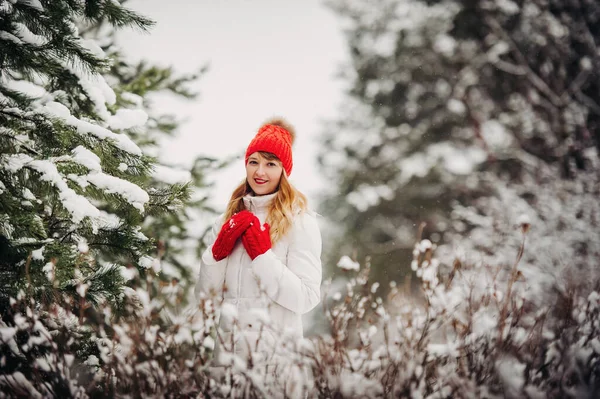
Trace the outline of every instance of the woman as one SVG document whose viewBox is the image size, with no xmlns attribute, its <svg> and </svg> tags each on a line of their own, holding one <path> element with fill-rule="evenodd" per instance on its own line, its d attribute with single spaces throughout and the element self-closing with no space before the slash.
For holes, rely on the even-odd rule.
<svg viewBox="0 0 600 399">
<path fill-rule="evenodd" d="M 320 257 L 321 251 L 321 237 L 315 214 L 308 211 L 306 197 L 292 186 L 288 179 L 292 169 L 292 147 L 295 131 L 284 119 L 272 119 L 261 126 L 245 153 L 246 178 L 233 192 L 225 213 L 214 224 L 209 246 L 203 254 L 195 294 L 200 298 L 216 294 L 223 302 L 219 324 L 220 336 L 215 347 L 215 365 L 223 364 L 221 340 L 228 350 L 243 356 L 251 351 L 256 362 L 256 353 L 268 356 L 283 331 L 301 338 L 303 330 L 301 316 L 319 304 L 322 273 Z"/>
</svg>

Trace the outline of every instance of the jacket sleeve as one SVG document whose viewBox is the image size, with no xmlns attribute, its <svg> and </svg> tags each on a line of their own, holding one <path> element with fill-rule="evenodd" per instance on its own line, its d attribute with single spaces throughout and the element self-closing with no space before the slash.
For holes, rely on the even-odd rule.
<svg viewBox="0 0 600 399">
<path fill-rule="evenodd" d="M 225 258 L 220 261 L 216 261 L 212 254 L 212 247 L 219 231 L 222 225 L 222 214 L 214 223 L 206 239 L 209 245 L 203 253 L 201 258 L 199 275 L 197 281 L 194 292 L 197 299 L 199 299 L 203 295 L 210 296 L 211 289 L 215 291 L 218 297 L 221 295 L 225 279 L 226 267 L 228 258 Z"/>
<path fill-rule="evenodd" d="M 298 314 L 303 314 L 314 308 L 320 301 L 320 288 L 322 277 L 321 251 L 322 247 L 321 234 L 315 216 L 306 212 L 304 212 L 296 217 L 291 231 L 290 243 L 287 256 L 287 265 L 279 260 L 271 249 L 252 260 L 252 271 L 269 297 L 280 305 Z"/>
</svg>

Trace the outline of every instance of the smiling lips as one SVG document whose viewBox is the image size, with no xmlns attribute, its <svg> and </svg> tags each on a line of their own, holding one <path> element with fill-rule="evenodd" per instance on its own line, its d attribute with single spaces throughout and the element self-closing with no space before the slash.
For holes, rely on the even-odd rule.
<svg viewBox="0 0 600 399">
<path fill-rule="evenodd" d="M 267 180 L 259 179 L 254 179 L 255 182 L 260 185 L 267 183 Z"/>
</svg>

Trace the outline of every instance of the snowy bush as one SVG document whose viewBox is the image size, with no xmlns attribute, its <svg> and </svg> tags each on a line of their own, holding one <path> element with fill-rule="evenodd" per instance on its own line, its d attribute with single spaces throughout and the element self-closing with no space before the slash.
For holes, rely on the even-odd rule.
<svg viewBox="0 0 600 399">
<path fill-rule="evenodd" d="M 169 302 L 180 300 L 176 289 L 171 287 L 159 297 L 151 298 L 142 290 L 127 292 L 129 316 L 117 316 L 102 308 L 91 314 L 83 302 L 42 305 L 30 302 L 25 291 L 12 303 L 12 313 L 3 315 L 0 339 L 2 350 L 0 379 L 3 395 L 79 397 L 94 396 L 174 397 L 203 395 L 213 397 L 353 397 L 488 397 L 571 398 L 590 397 L 600 389 L 600 285 L 597 278 L 582 284 L 567 284 L 557 277 L 553 284 L 539 286 L 535 276 L 522 270 L 535 265 L 523 262 L 527 238 L 534 228 L 524 219 L 519 227 L 520 243 L 513 248 L 515 257 L 511 263 L 495 264 L 455 258 L 452 264 L 443 263 L 435 256 L 436 246 L 428 240 L 421 240 L 414 246 L 412 267 L 421 281 L 422 294 L 418 299 L 404 295 L 394 284 L 387 300 L 376 296 L 380 284 L 369 280 L 369 261 L 358 271 L 348 271 L 351 275 L 343 292 L 328 292 L 333 285 L 326 283 L 322 306 L 330 326 L 330 334 L 297 340 L 281 331 L 276 345 L 267 353 L 253 353 L 240 357 L 227 352 L 228 344 L 222 341 L 224 366 L 214 368 L 212 359 L 215 342 L 223 337 L 217 327 L 218 314 L 236 319 L 236 314 L 221 306 L 217 298 L 202 298 L 197 305 L 178 315 L 166 315 Z M 94 347 L 81 347 L 80 342 L 92 342 Z M 539 290 L 543 291 L 545 301 L 538 301 Z M 268 317 L 259 318 L 268 327 Z"/>
</svg>

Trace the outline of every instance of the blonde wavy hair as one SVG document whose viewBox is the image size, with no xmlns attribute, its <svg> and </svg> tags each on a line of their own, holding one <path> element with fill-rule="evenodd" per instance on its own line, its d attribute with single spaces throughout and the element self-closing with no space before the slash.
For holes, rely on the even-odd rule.
<svg viewBox="0 0 600 399">
<path fill-rule="evenodd" d="M 307 211 L 307 198 L 290 183 L 287 177 L 285 170 L 282 170 L 282 175 L 276 192 L 277 194 L 273 199 L 269 207 L 266 221 L 270 226 L 270 232 L 271 240 L 273 244 L 288 233 L 292 225 L 294 213 L 298 211 Z M 246 209 L 243 200 L 244 196 L 254 193 L 246 179 L 233 191 L 230 199 L 223 220 L 227 220 L 236 213 Z M 259 154 L 266 159 L 270 161 L 276 161 L 281 165 L 280 161 L 274 154 L 260 151 Z"/>
</svg>

